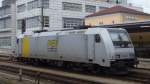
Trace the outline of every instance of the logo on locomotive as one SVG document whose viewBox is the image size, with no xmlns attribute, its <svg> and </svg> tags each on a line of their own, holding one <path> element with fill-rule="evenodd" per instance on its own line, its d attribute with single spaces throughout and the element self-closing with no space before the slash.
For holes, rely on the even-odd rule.
<svg viewBox="0 0 150 84">
<path fill-rule="evenodd" d="M 48 43 L 48 52 L 56 52 L 57 50 L 57 40 L 48 40 L 47 45 Z"/>
</svg>

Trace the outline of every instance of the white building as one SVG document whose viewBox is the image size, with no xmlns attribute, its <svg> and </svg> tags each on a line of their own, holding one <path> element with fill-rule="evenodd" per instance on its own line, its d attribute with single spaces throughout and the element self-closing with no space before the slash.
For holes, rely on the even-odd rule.
<svg viewBox="0 0 150 84">
<path fill-rule="evenodd" d="M 102 9 L 107 8 L 112 6 L 112 4 L 109 4 L 105 2 L 93 0 L 19 0 L 16 2 L 17 8 L 17 28 L 20 29 L 21 29 L 25 27 L 27 32 L 33 30 L 39 30 L 41 29 L 41 25 L 42 19 L 41 21 L 42 9 L 42 5 L 43 3 L 44 11 L 44 29 L 51 30 L 56 30 L 64 28 L 71 28 L 74 26 L 78 25 L 82 25 L 84 22 L 84 17 L 91 13 L 95 12 Z M 19 31 L 20 33 L 22 32 L 20 31 Z"/>
<path fill-rule="evenodd" d="M 12 51 L 10 50 L 14 49 L 15 46 L 11 44 L 14 44 L 15 37 L 14 37 L 16 34 L 15 29 L 16 31 L 16 26 L 13 24 L 16 24 L 15 17 L 15 13 L 16 15 L 15 10 L 16 6 L 15 5 L 14 0 L 11 0 L 12 5 L 11 3 L 10 5 L 10 2 L 5 3 L 3 0 L 3 4 L 4 3 L 2 7 L 0 7 L 0 52 L 3 51 L 8 50 Z"/>
<path fill-rule="evenodd" d="M 11 43 L 11 34 L 10 36 L 11 28 L 11 24 L 10 26 L 11 22 L 11 17 L 10 6 L 3 6 L 5 7 L 1 7 L 0 10 L 0 31 L 1 29 L 0 34 L 0 47 L 3 48 L 1 47 L 6 48 L 7 46 L 7 48 L 11 45 L 10 41 Z"/>
<path fill-rule="evenodd" d="M 49 30 L 57 30 L 65 28 L 72 28 L 75 26 L 84 24 L 84 19 L 87 15 L 106 8 L 116 5 L 116 3 L 111 3 L 107 1 L 109 0 L 4 0 L 3 3 L 3 7 L 0 8 L 0 49 L 12 49 L 12 51 L 15 47 L 14 44 L 16 41 L 15 36 L 25 31 L 28 32 L 34 31 L 36 30 L 40 30 L 42 29 L 41 22 L 42 24 L 42 20 L 44 24 L 44 29 Z M 128 6 L 126 2 L 122 2 L 118 4 L 120 4 L 126 6 Z M 42 8 L 44 8 L 43 11 L 43 13 L 42 12 Z M 42 13 L 43 15 L 43 20 L 42 19 Z"/>
</svg>

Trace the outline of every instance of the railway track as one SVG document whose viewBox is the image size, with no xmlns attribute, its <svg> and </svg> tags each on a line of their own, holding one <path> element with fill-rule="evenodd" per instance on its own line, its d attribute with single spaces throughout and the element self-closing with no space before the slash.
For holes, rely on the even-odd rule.
<svg viewBox="0 0 150 84">
<path fill-rule="evenodd" d="M 0 61 L 5 61 L 3 62 L 10 61 L 11 57 L 10 59 L 10 55 L 6 55 L 0 54 Z"/>
<path fill-rule="evenodd" d="M 128 75 L 121 76 L 109 75 L 111 74 L 95 73 L 82 72 L 77 72 L 77 73 L 73 71 L 64 70 L 54 69 L 50 69 L 46 67 L 42 68 L 40 66 L 38 67 L 34 67 L 26 64 L 22 64 L 8 61 L 4 61 L 0 62 L 0 70 L 11 72 L 15 73 L 19 75 L 19 73 L 25 75 L 33 77 L 40 77 L 35 79 L 40 79 L 42 78 L 51 80 L 56 81 L 57 81 L 64 84 L 68 83 L 75 84 L 107 84 L 119 84 L 123 82 L 126 84 L 136 84 L 140 83 L 145 84 L 150 84 L 150 69 L 143 69 L 139 68 L 135 69 L 130 69 Z"/>
<path fill-rule="evenodd" d="M 67 74 L 69 75 L 67 76 L 66 75 L 59 72 L 59 73 L 55 71 L 42 69 L 38 68 L 24 66 L 20 65 L 22 66 L 17 65 L 17 67 L 15 63 L 14 65 L 7 63 L 2 63 L 1 61 L 0 66 L 0 70 L 7 71 L 18 74 L 18 75 L 20 78 L 22 74 L 22 76 L 25 75 L 36 78 L 37 81 L 41 79 L 41 78 L 43 79 L 47 79 L 59 82 L 62 84 L 93 84 L 93 83 L 97 84 L 95 83 L 99 84 L 98 82 L 94 81 L 86 80 L 82 79 L 74 78 L 70 76 L 68 76 L 71 74 Z"/>
<path fill-rule="evenodd" d="M 116 78 L 118 77 L 113 78 L 114 76 L 111 77 L 109 74 L 109 78 L 106 74 L 105 76 L 103 75 L 93 74 L 92 76 L 91 74 L 79 73 L 68 72 L 60 70 L 52 69 L 46 69 L 34 67 L 28 66 L 24 66 L 16 64 L 0 62 L 0 70 L 7 71 L 15 73 L 19 75 L 18 73 L 29 76 L 34 77 L 39 77 L 36 79 L 40 79 L 42 78 L 54 81 L 59 82 L 62 84 L 136 84 L 140 83 L 135 81 L 127 80 Z"/>
<path fill-rule="evenodd" d="M 137 69 L 133 69 L 129 70 L 129 74 L 124 78 L 126 78 L 130 80 L 132 80 L 143 83 L 144 84 L 150 84 L 150 70 L 149 69 L 145 69 L 135 68 Z"/>
</svg>

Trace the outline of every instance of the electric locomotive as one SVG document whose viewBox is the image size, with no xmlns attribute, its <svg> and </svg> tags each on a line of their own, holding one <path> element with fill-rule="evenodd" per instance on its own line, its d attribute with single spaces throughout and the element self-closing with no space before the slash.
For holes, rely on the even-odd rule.
<svg viewBox="0 0 150 84">
<path fill-rule="evenodd" d="M 34 62 L 33 63 L 37 61 L 40 62 L 46 62 L 50 64 L 65 66 L 77 66 L 88 69 L 89 67 L 96 70 L 100 70 L 101 68 L 105 69 L 114 70 L 118 70 L 118 71 L 122 69 L 125 70 L 129 67 L 134 67 L 137 61 L 135 56 L 134 47 L 132 43 L 126 30 L 125 29 L 117 28 L 102 28 L 96 27 L 98 28 L 79 29 L 67 30 L 49 31 L 45 32 L 27 33 L 22 34 L 17 37 L 17 41 L 16 46 L 17 46 L 16 51 L 16 58 L 19 59 L 26 60 Z"/>
</svg>

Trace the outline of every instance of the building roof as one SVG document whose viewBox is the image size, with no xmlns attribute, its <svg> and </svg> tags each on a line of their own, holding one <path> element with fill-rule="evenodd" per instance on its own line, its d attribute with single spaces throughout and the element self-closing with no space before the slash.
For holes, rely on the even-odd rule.
<svg viewBox="0 0 150 84">
<path fill-rule="evenodd" d="M 115 7 L 108 8 L 104 10 L 102 10 L 93 14 L 87 16 L 87 17 L 91 17 L 104 15 L 118 13 L 126 13 L 140 15 L 150 15 L 150 14 L 139 11 L 132 9 L 121 6 L 113 6 Z"/>
</svg>

